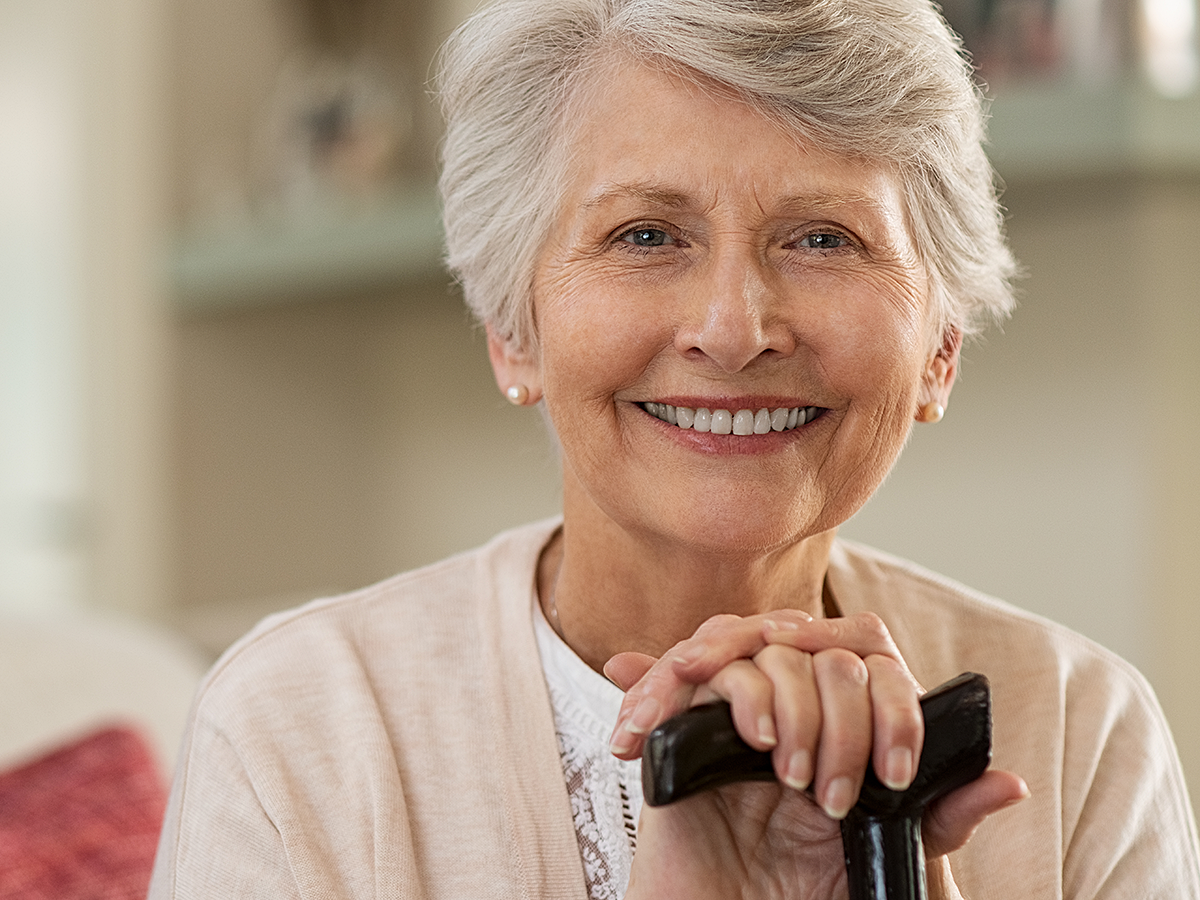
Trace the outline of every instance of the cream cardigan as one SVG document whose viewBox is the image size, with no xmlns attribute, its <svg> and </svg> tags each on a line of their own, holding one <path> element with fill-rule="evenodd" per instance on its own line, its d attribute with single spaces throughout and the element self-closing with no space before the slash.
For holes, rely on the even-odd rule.
<svg viewBox="0 0 1200 900">
<path fill-rule="evenodd" d="M 537 556 L 558 522 L 550 521 L 505 533 L 485 547 L 343 597 L 317 602 L 266 620 L 219 659 L 198 694 L 169 803 L 150 898 L 533 898 L 585 900 L 583 875 L 530 614 Z M 1026 777 L 1032 798 L 990 818 L 953 862 L 960 887 L 972 898 L 1200 898 L 1196 833 L 1173 745 L 1156 701 L 1141 676 L 1113 655 L 1067 630 L 874 551 L 838 541 L 832 553 L 828 581 L 844 613 L 873 609 L 885 620 L 916 677 L 929 687 L 965 670 L 987 673 L 993 686 L 995 764 Z"/>
</svg>

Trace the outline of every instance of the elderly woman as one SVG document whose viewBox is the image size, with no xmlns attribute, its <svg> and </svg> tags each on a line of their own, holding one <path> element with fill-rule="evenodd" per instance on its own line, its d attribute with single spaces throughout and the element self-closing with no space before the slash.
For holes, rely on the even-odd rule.
<svg viewBox="0 0 1200 900">
<path fill-rule="evenodd" d="M 931 897 L 1200 897 L 1195 831 L 1172 743 L 1150 689 L 1130 667 L 1080 637 L 899 560 L 836 540 L 835 532 L 881 484 L 916 422 L 936 423 L 948 403 L 963 338 L 1009 310 L 1012 269 L 982 139 L 982 105 L 955 40 L 927 0 L 499 0 L 465 24 L 445 51 L 441 89 L 448 122 L 442 182 L 450 263 L 482 323 L 499 386 L 514 404 L 542 404 L 562 448 L 563 518 L 503 534 L 482 550 L 266 621 L 220 660 L 198 698 L 163 835 L 152 897 L 845 898 L 848 889 L 838 830 L 869 770 L 897 790 L 910 784 L 923 742 L 920 692 L 966 669 L 990 675 L 994 698 L 994 769 L 930 807 L 923 828 Z M 739 735 L 771 756 L 777 782 L 729 785 L 663 808 L 641 808 L 638 761 L 647 732 L 677 712 L 713 696 L 729 700 Z"/>
</svg>

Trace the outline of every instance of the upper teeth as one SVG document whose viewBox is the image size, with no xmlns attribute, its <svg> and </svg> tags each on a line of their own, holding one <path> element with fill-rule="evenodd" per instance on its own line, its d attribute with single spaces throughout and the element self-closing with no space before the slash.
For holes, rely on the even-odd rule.
<svg viewBox="0 0 1200 900">
<path fill-rule="evenodd" d="M 680 428 L 717 434 L 751 435 L 792 429 L 813 420 L 821 409 L 816 406 L 752 410 L 744 409 L 732 413 L 724 409 L 691 408 L 647 401 L 641 405 L 649 414 Z"/>
</svg>

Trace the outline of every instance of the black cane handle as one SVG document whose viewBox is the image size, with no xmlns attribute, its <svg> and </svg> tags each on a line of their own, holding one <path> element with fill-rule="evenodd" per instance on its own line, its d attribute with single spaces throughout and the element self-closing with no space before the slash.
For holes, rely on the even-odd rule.
<svg viewBox="0 0 1200 900">
<path fill-rule="evenodd" d="M 923 845 L 920 836 L 921 815 L 929 802 L 979 777 L 986 770 L 991 758 L 991 717 L 989 684 L 984 676 L 966 672 L 925 694 L 920 700 L 925 726 L 924 743 L 915 778 L 908 789 L 894 792 L 883 785 L 869 766 L 857 804 L 841 824 L 851 900 L 925 900 Z M 702 790 L 737 781 L 775 779 L 770 753 L 752 749 L 736 733 L 728 703 L 719 702 L 693 708 L 665 722 L 648 736 L 643 754 L 643 792 L 650 806 L 667 805 Z"/>
</svg>

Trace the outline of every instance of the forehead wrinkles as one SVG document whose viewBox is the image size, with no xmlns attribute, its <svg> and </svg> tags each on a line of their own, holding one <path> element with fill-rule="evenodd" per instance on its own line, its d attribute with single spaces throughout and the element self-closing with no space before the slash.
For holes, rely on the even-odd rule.
<svg viewBox="0 0 1200 900">
<path fill-rule="evenodd" d="M 873 193 L 852 188 L 831 190 L 817 189 L 785 194 L 774 199 L 750 185 L 751 199 L 757 209 L 765 215 L 803 215 L 807 217 L 835 216 L 839 213 L 854 212 L 860 217 L 888 230 L 909 232 L 902 196 L 897 191 L 894 203 Z M 714 189 L 711 196 L 700 197 L 679 188 L 647 181 L 605 182 L 597 186 L 583 197 L 578 207 L 584 214 L 614 204 L 629 201 L 659 209 L 687 211 L 707 210 L 721 205 L 722 193 Z"/>
<path fill-rule="evenodd" d="M 811 219 L 853 219 L 842 223 L 851 228 L 862 228 L 878 253 L 928 266 L 916 243 L 906 183 L 895 167 L 828 148 L 791 122 L 761 109 L 758 104 L 700 76 L 682 78 L 679 72 L 622 55 L 599 55 L 586 70 L 593 77 L 575 80 L 568 92 L 558 142 L 569 164 L 561 173 L 561 198 L 567 202 L 558 212 L 577 222 L 609 204 L 647 207 L 642 214 L 682 212 L 708 216 L 718 209 L 737 209 L 738 195 L 749 198 L 751 214 L 764 222 L 796 216 Z M 641 75 L 662 79 L 696 101 L 740 106 L 794 148 L 796 165 L 804 177 L 789 184 L 789 164 L 779 160 L 751 163 L 755 154 L 730 153 L 712 170 L 698 173 L 676 172 L 656 164 L 652 154 L 645 170 L 621 172 L 623 162 L 646 158 L 634 152 L 642 142 L 653 145 L 659 138 L 654 130 L 659 121 L 616 122 L 599 112 L 610 98 L 622 96 L 623 80 Z M 648 128 L 652 132 L 639 138 L 637 131 Z"/>
</svg>

